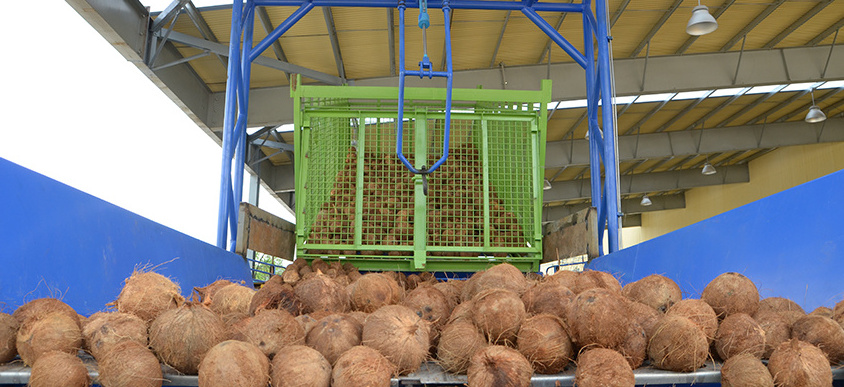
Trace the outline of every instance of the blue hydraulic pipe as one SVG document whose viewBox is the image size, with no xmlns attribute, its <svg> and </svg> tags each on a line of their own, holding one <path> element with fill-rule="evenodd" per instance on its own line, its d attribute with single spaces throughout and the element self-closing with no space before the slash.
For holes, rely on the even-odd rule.
<svg viewBox="0 0 844 387">
<path fill-rule="evenodd" d="M 237 139 L 234 167 L 233 197 L 230 201 L 234 208 L 229 216 L 230 224 L 229 251 L 235 252 L 237 237 L 237 218 L 239 214 L 237 207 L 242 199 L 243 182 L 247 135 L 246 131 L 248 112 L 252 62 L 243 60 L 240 69 L 242 89 L 239 100 L 240 104 L 238 111 L 238 120 L 234 134 Z M 255 7 L 252 0 L 246 0 L 246 12 L 243 33 L 242 58 L 249 58 L 253 42 Z"/>
<path fill-rule="evenodd" d="M 276 41 L 288 30 L 311 10 L 315 7 L 314 2 L 308 1 L 299 1 L 296 5 L 300 5 L 300 8 L 295 11 L 269 34 L 263 39 L 253 48 L 249 57 L 249 62 L 253 61 L 259 56 Z M 265 5 L 258 1 L 255 1 L 255 5 Z M 269 6 L 274 4 L 265 4 Z M 393 6 L 396 4 L 393 1 Z"/>
<path fill-rule="evenodd" d="M 224 120 L 220 193 L 218 212 L 217 235 L 217 247 L 226 249 L 227 223 L 230 214 L 228 204 L 230 200 L 229 196 L 231 183 L 231 173 L 234 130 L 237 93 L 239 87 L 237 74 L 240 61 L 240 51 L 239 47 L 242 25 L 242 18 L 243 0 L 233 0 L 232 15 L 232 21 L 229 52 L 228 72 L 224 113 Z"/>
<path fill-rule="evenodd" d="M 602 118 L 604 129 L 604 143 L 605 193 L 604 197 L 607 205 L 608 235 L 610 254 L 620 249 L 620 218 L 621 214 L 619 205 L 617 141 L 617 134 L 615 126 L 615 112 L 612 106 L 613 86 L 613 78 L 609 48 L 610 38 L 608 34 L 609 28 L 607 17 L 607 0 L 596 0 L 598 55 L 598 76 L 601 82 Z"/>
<path fill-rule="evenodd" d="M 256 6 L 301 6 L 306 2 L 318 6 L 357 7 L 382 8 L 392 8 L 396 7 L 396 0 L 315 0 L 311 1 L 295 0 L 255 0 Z M 428 1 L 429 7 L 436 8 L 442 8 L 444 3 L 448 3 L 450 9 L 504 10 L 520 10 L 524 8 L 523 2 L 504 1 L 460 0 L 452 0 L 450 1 Z M 574 3 L 540 3 L 530 5 L 534 10 L 542 12 L 581 12 L 582 8 L 580 4 Z M 419 8 L 419 1 L 407 1 L 406 6 L 410 8 Z"/>
<path fill-rule="evenodd" d="M 581 53 L 569 42 L 552 26 L 539 15 L 537 14 L 536 9 L 525 7 L 520 10 L 550 38 L 568 54 L 584 69 L 587 67 L 587 62 L 585 56 Z"/>
</svg>

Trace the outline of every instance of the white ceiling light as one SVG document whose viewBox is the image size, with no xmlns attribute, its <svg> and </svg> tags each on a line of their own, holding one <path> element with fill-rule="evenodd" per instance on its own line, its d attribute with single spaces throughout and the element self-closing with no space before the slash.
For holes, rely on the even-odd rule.
<svg viewBox="0 0 844 387">
<path fill-rule="evenodd" d="M 652 201 L 651 200 L 647 194 L 645 194 L 642 198 L 640 204 L 642 206 L 650 206 L 652 205 Z"/>
<path fill-rule="evenodd" d="M 546 178 L 544 181 L 544 185 L 543 190 L 550 190 L 552 187 L 551 182 Z"/>
<path fill-rule="evenodd" d="M 707 161 L 704 165 L 701 172 L 704 175 L 712 175 L 716 173 L 717 172 L 713 165 L 709 162 Z"/>
<path fill-rule="evenodd" d="M 686 27 L 686 31 L 689 35 L 698 36 L 710 33 L 716 30 L 718 26 L 717 22 L 714 17 L 710 14 L 707 6 L 703 5 L 700 4 L 693 9 L 693 13 Z"/>
<path fill-rule="evenodd" d="M 811 92 L 812 101 L 812 105 L 809 110 L 804 120 L 809 123 L 817 123 L 825 121 L 827 117 L 826 116 L 815 103 L 813 93 L 813 89 Z"/>
</svg>

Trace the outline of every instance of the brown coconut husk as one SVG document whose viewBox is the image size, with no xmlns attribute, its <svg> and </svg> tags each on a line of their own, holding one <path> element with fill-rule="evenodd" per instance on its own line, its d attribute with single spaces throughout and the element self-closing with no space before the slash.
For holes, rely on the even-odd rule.
<svg viewBox="0 0 844 387">
<path fill-rule="evenodd" d="M 81 330 L 81 324 L 79 321 L 78 315 L 73 308 L 57 298 L 39 298 L 26 303 L 15 310 L 12 315 L 20 326 L 31 319 L 40 319 L 48 314 L 55 313 L 61 313 L 66 315 L 77 323 Z"/>
<path fill-rule="evenodd" d="M 826 317 L 829 318 L 834 318 L 834 314 L 833 310 L 827 307 L 821 306 L 813 310 L 809 315 Z"/>
<path fill-rule="evenodd" d="M 453 322 L 448 324 L 443 328 L 437 348 L 437 356 L 439 364 L 448 372 L 459 374 L 466 374 L 470 360 L 474 353 L 486 346 L 487 342 L 484 336 L 477 328 L 474 324 L 467 320 Z"/>
<path fill-rule="evenodd" d="M 751 316 L 744 313 L 734 313 L 726 317 L 721 323 L 716 334 L 715 345 L 716 350 L 721 359 L 727 360 L 733 356 L 743 353 L 748 353 L 759 359 L 763 356 L 765 349 L 765 332 L 755 320 Z"/>
<path fill-rule="evenodd" d="M 349 311 L 350 305 L 348 294 L 343 286 L 339 285 L 329 277 L 318 273 L 314 277 L 300 281 L 294 289 L 294 293 L 303 305 L 303 313 L 310 313 L 320 311 L 327 311 L 333 313 L 344 313 Z"/>
<path fill-rule="evenodd" d="M 768 362 L 768 369 L 774 380 L 775 386 L 825 387 L 832 386 L 832 373 L 827 356 L 818 348 L 808 343 L 796 339 L 792 339 L 776 347 Z"/>
<path fill-rule="evenodd" d="M 574 356 L 573 345 L 563 322 L 559 317 L 549 314 L 539 314 L 525 320 L 522 324 L 517 337 L 518 350 L 529 360 L 535 372 L 542 374 L 553 374 L 561 372 Z"/>
<path fill-rule="evenodd" d="M 247 337 L 246 334 L 248 325 L 251 320 L 252 316 L 246 315 L 231 315 L 222 317 L 226 326 L 226 333 L 227 340 L 232 340 L 247 341 Z"/>
<path fill-rule="evenodd" d="M 266 283 L 252 297 L 250 301 L 248 313 L 254 316 L 259 310 L 270 309 L 283 309 L 295 316 L 299 315 L 304 307 L 295 294 L 294 289 L 290 284 Z"/>
<path fill-rule="evenodd" d="M 17 355 L 16 338 L 19 325 L 16 319 L 10 315 L 5 313 L 0 313 L 0 364 L 12 361 Z"/>
<path fill-rule="evenodd" d="M 685 317 L 674 315 L 666 315 L 658 325 L 648 345 L 648 356 L 655 367 L 676 372 L 691 372 L 703 366 L 707 359 L 709 352 L 709 346 L 707 338 L 697 324 Z"/>
<path fill-rule="evenodd" d="M 545 282 L 556 282 L 561 285 L 573 291 L 576 287 L 577 282 L 577 278 L 580 272 L 567 270 L 560 270 L 552 275 L 545 278 Z"/>
<path fill-rule="evenodd" d="M 433 285 L 433 287 L 441 292 L 445 296 L 451 310 L 452 310 L 459 304 L 461 300 L 460 291 L 460 287 L 456 283 L 459 281 L 448 281 L 444 282 L 439 282 Z"/>
<path fill-rule="evenodd" d="M 227 331 L 223 320 L 207 307 L 199 303 L 193 303 L 189 302 L 178 308 L 165 311 L 150 324 L 149 337 L 149 344 L 162 363 L 166 364 L 185 374 L 196 375 L 202 358 L 207 351 L 227 338 Z"/>
<path fill-rule="evenodd" d="M 473 305 L 472 320 L 475 324 L 485 335 L 489 342 L 497 344 L 515 347 L 516 340 L 520 327 L 526 316 L 525 307 L 518 294 L 508 290 L 499 288 L 492 288 L 477 294 L 472 300 Z"/>
<path fill-rule="evenodd" d="M 577 296 L 570 310 L 567 321 L 572 334 L 573 341 L 577 347 L 584 347 L 592 344 L 608 348 L 616 348 L 623 343 L 628 333 L 630 322 L 627 301 L 618 293 L 602 288 L 592 288 L 581 293 Z"/>
<path fill-rule="evenodd" d="M 793 311 L 797 311 L 805 315 L 806 314 L 804 310 L 800 305 L 793 301 L 785 298 L 779 297 L 769 297 L 764 299 L 760 300 L 759 305 L 758 312 L 771 311 L 778 312 Z"/>
<path fill-rule="evenodd" d="M 369 313 L 371 313 L 383 306 L 398 303 L 402 298 L 402 291 L 395 280 L 388 276 L 380 273 L 369 273 L 358 279 L 351 287 L 350 297 L 353 309 Z"/>
<path fill-rule="evenodd" d="M 648 336 L 643 328 L 637 322 L 633 322 L 629 325 L 627 334 L 622 344 L 614 349 L 623 355 L 632 369 L 636 369 L 639 368 L 647 357 Z"/>
<path fill-rule="evenodd" d="M 757 312 L 753 317 L 765 332 L 765 349 L 761 359 L 768 359 L 776 347 L 780 344 L 790 339 L 791 335 L 791 329 L 787 318 L 780 313 L 771 310 L 767 310 L 762 312 Z"/>
<path fill-rule="evenodd" d="M 575 382 L 578 387 L 630 387 L 635 385 L 635 377 L 630 366 L 623 356 L 618 352 L 613 350 L 602 348 L 594 348 L 586 351 L 580 354 L 577 361 L 577 368 L 575 374 Z"/>
<path fill-rule="evenodd" d="M 267 357 L 253 344 L 241 341 L 229 340 L 217 344 L 208 351 L 199 365 L 198 384 L 204 387 L 228 387 L 232 386 L 245 387 L 266 387 L 269 382 L 270 365 Z"/>
<path fill-rule="evenodd" d="M 301 277 L 298 271 L 295 267 L 288 267 L 280 276 L 283 283 L 293 285 L 297 283 L 301 278 Z"/>
<path fill-rule="evenodd" d="M 320 258 L 317 258 L 312 261 L 310 265 L 311 269 L 315 272 L 320 271 L 324 273 L 328 271 L 330 268 L 329 264 Z"/>
<path fill-rule="evenodd" d="M 430 346 L 430 325 L 419 317 L 410 309 L 401 305 L 388 305 L 370 314 L 367 319 L 362 331 L 362 344 L 378 350 L 391 362 L 397 366 L 400 374 L 405 374 L 415 372 L 427 358 Z"/>
<path fill-rule="evenodd" d="M 39 318 L 31 318 L 21 325 L 16 336 L 16 347 L 21 358 L 26 365 L 33 365 L 41 355 L 54 350 L 74 354 L 82 348 L 83 340 L 75 313 L 72 317 L 60 312 L 45 314 Z"/>
<path fill-rule="evenodd" d="M 541 282 L 529 287 L 521 297 L 527 312 L 532 315 L 536 315 L 545 313 L 554 315 L 565 321 L 576 296 L 574 292 L 555 281 Z"/>
<path fill-rule="evenodd" d="M 619 282 L 615 277 L 608 273 L 599 271 L 589 270 L 582 272 L 576 277 L 575 288 L 571 290 L 578 294 L 590 289 L 598 288 L 605 289 L 618 294 L 621 294 L 622 288 Z"/>
<path fill-rule="evenodd" d="M 236 284 L 232 284 L 218 289 L 211 300 L 209 307 L 216 313 L 222 316 L 232 314 L 249 314 L 251 300 L 256 291 L 252 288 Z"/>
<path fill-rule="evenodd" d="M 317 320 L 308 314 L 301 315 L 294 317 L 298 324 L 302 327 L 305 337 L 315 325 Z"/>
<path fill-rule="evenodd" d="M 677 303 L 668 310 L 666 315 L 675 315 L 685 317 L 689 319 L 702 329 L 708 340 L 710 345 L 714 342 L 718 327 L 718 318 L 711 306 L 702 300 L 696 299 L 686 299 Z"/>
<path fill-rule="evenodd" d="M 351 317 L 353 318 L 361 324 L 361 326 L 364 324 L 368 315 L 367 313 L 359 311 L 353 311 L 347 314 Z"/>
<path fill-rule="evenodd" d="M 304 330 L 294 317 L 285 311 L 277 309 L 259 311 L 247 324 L 245 333 L 247 341 L 255 345 L 267 356 L 271 358 L 285 347 L 291 345 L 302 345 L 305 343 L 304 338 Z"/>
<path fill-rule="evenodd" d="M 346 351 L 353 347 L 361 344 L 361 338 L 363 325 L 355 319 L 347 315 L 335 314 L 323 318 L 317 322 L 307 335 L 305 341 L 308 346 L 315 349 L 321 353 L 331 365 Z"/>
<path fill-rule="evenodd" d="M 659 312 L 655 309 L 647 305 L 634 301 L 630 301 L 627 303 L 631 321 L 640 326 L 644 331 L 648 342 L 658 324 L 665 315 Z"/>
<path fill-rule="evenodd" d="M 148 345 L 148 325 L 145 321 L 138 317 L 128 313 L 114 312 L 112 313 L 97 313 L 92 316 L 90 321 L 82 331 L 86 346 L 89 351 L 95 358 L 99 359 L 113 347 L 117 343 L 124 340 L 133 340 L 144 346 Z"/>
<path fill-rule="evenodd" d="M 473 296 L 489 289 L 503 289 L 511 291 L 520 296 L 524 293 L 527 287 L 527 282 L 524 274 L 516 267 L 508 263 L 502 263 L 491 267 L 484 272 L 484 274 L 477 279 L 474 285 L 474 294 Z"/>
<path fill-rule="evenodd" d="M 178 308 L 184 303 L 180 287 L 168 278 L 154 272 L 145 272 L 135 271 L 125 282 L 124 286 L 115 303 L 118 311 L 133 314 L 148 322 L 155 320 L 162 312 Z"/>
<path fill-rule="evenodd" d="M 389 386 L 391 378 L 396 372 L 396 366 L 378 351 L 372 348 L 365 346 L 356 346 L 345 352 L 337 361 L 333 366 L 331 374 L 331 387 Z"/>
<path fill-rule="evenodd" d="M 784 311 L 778 313 L 785 318 L 788 321 L 789 325 L 789 329 L 792 327 L 795 322 L 802 318 L 806 316 L 807 315 L 798 311 Z"/>
<path fill-rule="evenodd" d="M 88 374 L 88 371 L 81 359 L 74 355 L 59 351 L 51 351 L 41 355 L 32 367 L 28 387 L 86 387 L 91 385 L 91 381 Z"/>
<path fill-rule="evenodd" d="M 462 303 L 456 306 L 453 310 L 447 321 L 447 324 L 461 320 L 466 321 L 473 322 L 472 318 L 474 306 L 474 303 L 470 300 Z"/>
<path fill-rule="evenodd" d="M 626 285 L 622 290 L 622 294 L 631 300 L 639 302 L 652 307 L 663 313 L 667 311 L 670 307 L 682 299 L 682 294 L 678 285 L 673 280 L 657 274 L 653 274 Z"/>
<path fill-rule="evenodd" d="M 461 289 L 461 299 L 463 303 L 470 300 L 478 293 L 477 288 L 477 284 L 481 277 L 484 275 L 485 271 L 477 271 L 463 283 Z"/>
<path fill-rule="evenodd" d="M 319 352 L 307 346 L 295 345 L 297 346 L 289 346 L 275 356 L 272 363 L 271 385 L 274 387 L 329 387 L 331 379 L 332 367 L 328 360 Z"/>
<path fill-rule="evenodd" d="M 419 275 L 414 273 L 407 276 L 407 286 L 406 290 L 411 290 L 416 288 L 422 281 Z"/>
<path fill-rule="evenodd" d="M 234 284 L 234 283 L 228 280 L 220 279 L 203 287 L 194 287 L 193 289 L 195 293 L 196 299 L 206 306 L 210 306 L 214 295 L 221 289 L 226 286 Z"/>
<path fill-rule="evenodd" d="M 99 383 L 104 387 L 161 387 L 163 382 L 161 365 L 155 355 L 145 346 L 131 340 L 118 342 L 98 363 Z"/>
<path fill-rule="evenodd" d="M 443 293 L 434 287 L 428 284 L 424 284 L 409 292 L 401 304 L 408 307 L 424 320 L 429 322 L 433 328 L 439 330 L 446 322 L 452 311 L 449 301 Z"/>
<path fill-rule="evenodd" d="M 497 387 L 501 386 L 516 387 L 530 387 L 533 370 L 529 361 L 519 352 L 506 346 L 492 345 L 479 350 L 472 356 L 467 372 L 469 385 L 480 387 Z"/>
<path fill-rule="evenodd" d="M 844 329 L 832 319 L 821 316 L 806 316 L 799 320 L 792 326 L 791 337 L 808 343 L 816 346 L 824 352 L 832 364 L 837 364 L 844 360 Z"/>
<path fill-rule="evenodd" d="M 732 357 L 723 363 L 721 370 L 721 383 L 722 387 L 774 387 L 773 378 L 766 367 L 761 360 L 748 353 L 744 353 Z"/>
<path fill-rule="evenodd" d="M 718 276 L 709 283 L 703 291 L 701 299 L 711 306 L 720 319 L 735 313 L 744 313 L 751 316 L 758 310 L 759 302 L 759 294 L 757 288 L 753 282 L 742 274 L 732 272 L 728 272 Z"/>
<path fill-rule="evenodd" d="M 353 283 L 359 279 L 362 275 L 359 271 L 355 270 L 354 271 L 348 272 L 347 275 L 348 278 L 350 283 Z"/>
<path fill-rule="evenodd" d="M 836 304 L 832 310 L 833 314 L 832 318 L 840 323 L 844 318 L 844 301 L 841 301 Z"/>
</svg>

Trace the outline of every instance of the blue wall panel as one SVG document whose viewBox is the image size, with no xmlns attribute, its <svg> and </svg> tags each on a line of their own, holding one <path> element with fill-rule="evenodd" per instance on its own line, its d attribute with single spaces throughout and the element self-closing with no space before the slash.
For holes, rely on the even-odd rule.
<svg viewBox="0 0 844 387">
<path fill-rule="evenodd" d="M 87 315 L 105 308 L 105 304 L 116 299 L 125 279 L 130 276 L 135 267 L 161 265 L 154 270 L 180 283 L 183 295 L 188 296 L 193 287 L 202 286 L 219 278 L 251 281 L 250 272 L 242 257 L 178 232 L 56 181 L 0 158 L 0 303 L 0 310 L 9 313 L 24 302 L 37 298 L 51 296 L 61 297 L 81 314 Z"/>
<path fill-rule="evenodd" d="M 615 273 L 625 284 L 655 273 L 664 275 L 675 280 L 684 292 L 684 297 L 698 297 L 708 282 L 723 272 L 732 271 L 744 274 L 756 283 L 762 297 L 779 296 L 792 299 L 809 311 L 819 306 L 833 306 L 844 294 L 844 171 L 839 171 L 659 237 L 592 261 L 588 268 Z"/>
</svg>

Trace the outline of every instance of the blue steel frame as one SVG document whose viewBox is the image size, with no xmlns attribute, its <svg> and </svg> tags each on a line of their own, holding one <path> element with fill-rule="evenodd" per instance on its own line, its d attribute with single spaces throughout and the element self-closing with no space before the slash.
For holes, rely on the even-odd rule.
<svg viewBox="0 0 844 387">
<path fill-rule="evenodd" d="M 511 1 L 489 0 L 431 0 L 428 4 L 429 8 L 436 8 L 520 11 L 581 66 L 585 69 L 588 119 L 592 204 L 598 209 L 599 231 L 607 226 L 609 253 L 620 249 L 620 216 L 618 182 L 617 134 L 614 122 L 615 109 L 610 108 L 602 109 L 602 129 L 598 121 L 598 100 L 605 107 L 612 107 L 613 85 L 609 47 L 610 40 L 607 13 L 607 0 L 596 0 L 594 13 L 591 0 L 584 0 L 580 3 L 545 3 L 535 0 Z M 232 19 L 224 116 L 223 149 L 217 239 L 217 247 L 234 251 L 236 242 L 237 204 L 242 199 L 242 192 L 251 63 L 311 10 L 316 6 L 395 8 L 401 3 L 407 8 L 419 8 L 419 0 L 233 0 Z M 582 13 L 585 53 L 581 53 L 537 12 L 569 12 Z M 265 38 L 253 47 L 253 32 L 256 6 L 278 6 L 299 7 Z M 401 71 L 405 74 L 418 75 L 416 71 L 407 70 L 402 66 Z M 447 77 L 450 91 L 452 77 Z M 448 155 L 445 149 L 441 162 Z"/>
</svg>

